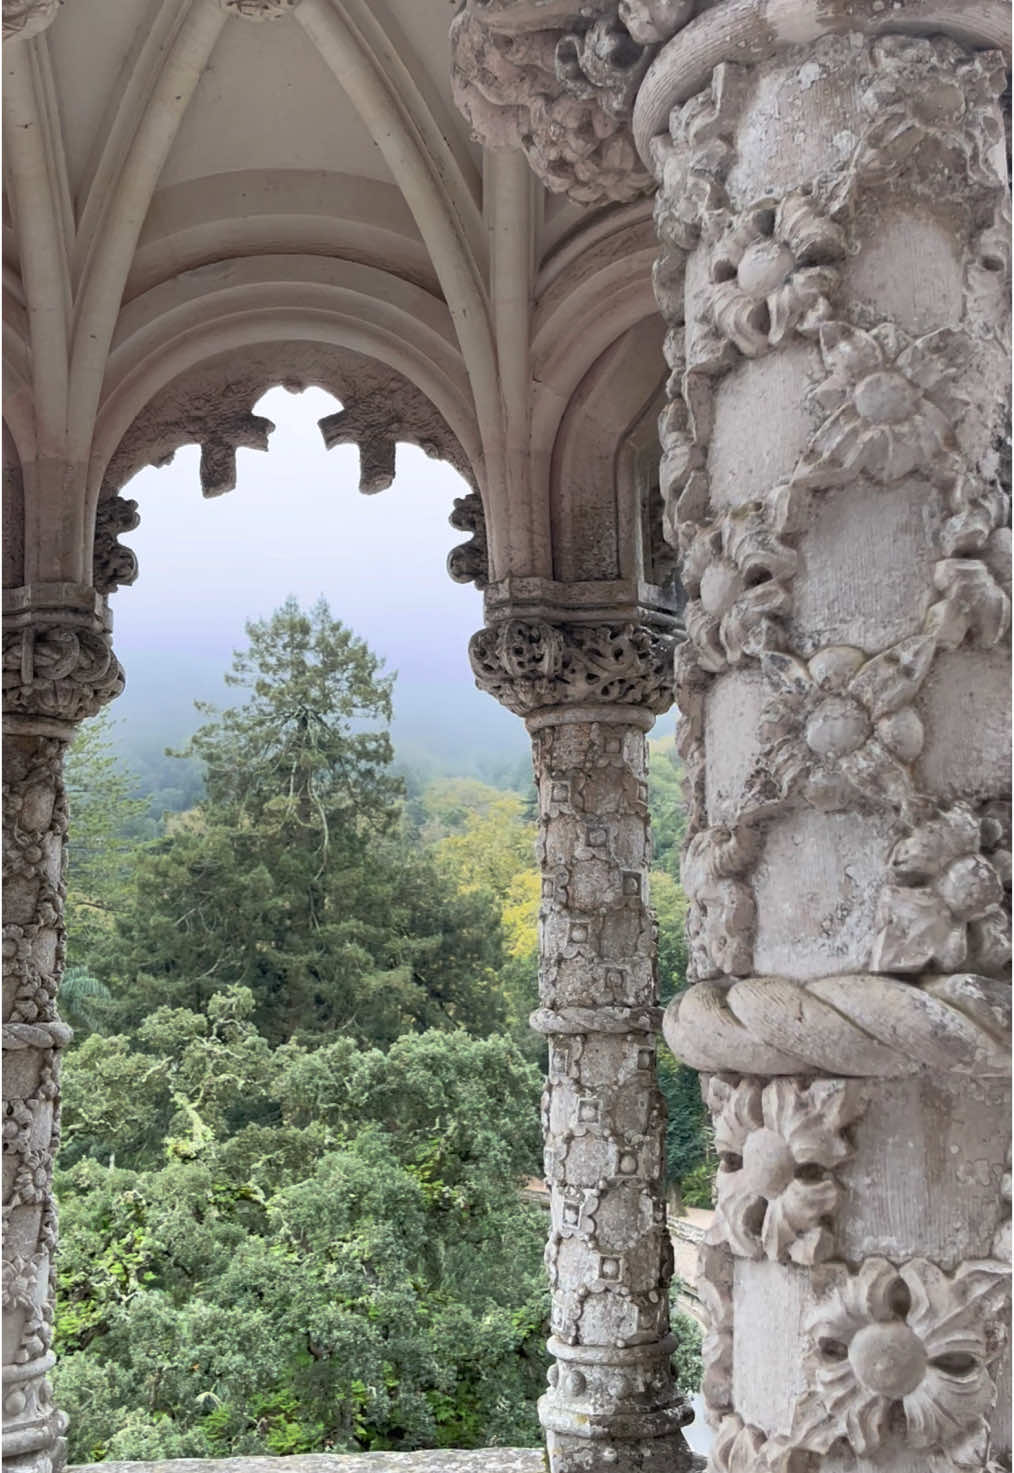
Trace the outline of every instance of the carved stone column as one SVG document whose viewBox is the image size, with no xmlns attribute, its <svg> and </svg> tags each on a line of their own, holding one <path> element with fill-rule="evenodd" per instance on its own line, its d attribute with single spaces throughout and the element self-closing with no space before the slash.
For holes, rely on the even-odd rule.
<svg viewBox="0 0 1014 1473">
<path fill-rule="evenodd" d="M 47 589 L 20 589 L 7 596 L 3 642 L 4 740 L 3 809 L 3 1408 L 5 1473 L 54 1473 L 65 1463 L 64 1417 L 53 1404 L 49 1382 L 53 1313 L 56 1212 L 51 1190 L 52 1164 L 59 1136 L 59 1053 L 72 1034 L 57 1015 L 56 996 L 64 959 L 63 913 L 67 812 L 63 783 L 63 758 L 76 724 L 122 690 L 123 678 L 94 592 L 61 584 Z"/>
<path fill-rule="evenodd" d="M 671 701 L 672 636 L 637 624 L 558 624 L 514 618 L 475 634 L 469 651 L 478 684 L 525 718 L 532 737 L 540 816 L 539 852 L 543 899 L 540 914 L 540 1006 L 531 1023 L 549 1037 L 549 1076 L 544 1097 L 545 1167 L 552 1195 L 552 1227 L 546 1256 L 552 1291 L 551 1387 L 539 1404 L 554 1473 L 628 1473 L 649 1469 L 675 1473 L 692 1465 L 680 1428 L 692 1415 L 672 1383 L 668 1293 L 673 1255 L 666 1228 L 663 1190 L 665 1108 L 654 1078 L 658 1012 L 654 920 L 647 901 L 650 840 L 647 803 L 645 732 Z"/>
<path fill-rule="evenodd" d="M 669 1008 L 664 1031 L 676 1055 L 704 1072 L 720 1160 L 716 1224 L 704 1262 L 712 1314 L 705 1392 L 717 1427 L 713 1473 L 930 1473 L 1009 1468 L 1010 819 L 1009 815 L 1010 447 L 1007 415 L 1010 222 L 1005 174 L 1004 58 L 966 35 L 991 7 L 951 6 L 963 35 L 820 34 L 820 8 L 800 3 L 795 29 L 762 29 L 755 7 L 718 4 L 669 42 L 645 76 L 634 117 L 659 180 L 657 293 L 668 322 L 669 404 L 661 423 L 668 528 L 681 553 L 689 638 L 676 664 L 682 747 L 692 787 L 692 832 L 684 865 L 695 985 Z M 854 6 L 881 32 L 902 7 Z"/>
</svg>

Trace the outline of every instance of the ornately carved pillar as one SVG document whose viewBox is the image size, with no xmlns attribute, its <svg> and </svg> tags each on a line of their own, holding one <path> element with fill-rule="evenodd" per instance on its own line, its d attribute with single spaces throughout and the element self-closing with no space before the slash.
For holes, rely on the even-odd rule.
<svg viewBox="0 0 1014 1473">
<path fill-rule="evenodd" d="M 647 901 L 650 840 L 647 802 L 645 732 L 671 701 L 672 637 L 661 631 L 631 624 L 558 624 L 515 618 L 486 628 L 473 637 L 470 654 L 478 684 L 525 718 L 532 737 L 540 816 L 539 852 L 543 897 L 540 915 L 540 1007 L 531 1020 L 549 1039 L 549 1073 L 544 1100 L 546 1171 L 552 1194 L 552 1225 L 547 1257 L 552 1293 L 551 1386 L 539 1405 L 554 1473 L 677 1473 L 691 1464 L 680 1430 L 691 1412 L 672 1384 L 668 1292 L 673 1260 L 664 1212 L 664 1105 L 654 1080 L 658 1011 L 654 920 Z"/>
<path fill-rule="evenodd" d="M 102 602 L 92 590 L 63 585 L 6 593 L 3 645 L 4 738 L 3 809 L 3 1425 L 4 1473 L 54 1473 L 65 1464 L 64 1416 L 54 1408 L 47 1374 L 52 1366 L 53 1254 L 56 1243 L 56 1212 L 51 1190 L 52 1163 L 58 1140 L 59 1055 L 71 1032 L 57 1015 L 56 996 L 64 958 L 63 908 L 67 813 L 63 784 L 63 758 L 77 723 L 122 690 L 123 675 L 112 653 Z"/>
<path fill-rule="evenodd" d="M 634 120 L 659 180 L 657 291 L 668 322 L 669 406 L 662 419 L 662 484 L 690 601 L 677 673 L 683 747 L 693 789 L 692 835 L 684 863 L 696 984 L 669 1008 L 665 1034 L 677 1055 L 704 1072 L 720 1158 L 717 1220 L 705 1261 L 711 1328 L 705 1389 L 717 1429 L 713 1473 L 938 1473 L 1009 1469 L 1010 675 L 1009 211 L 1005 172 L 1004 57 L 973 44 L 991 6 L 936 5 L 928 34 L 818 34 L 833 9 L 800 3 L 793 25 L 762 27 L 758 7 L 718 3 L 661 50 L 641 87 Z M 916 24 L 926 5 L 850 6 L 854 25 Z"/>
</svg>

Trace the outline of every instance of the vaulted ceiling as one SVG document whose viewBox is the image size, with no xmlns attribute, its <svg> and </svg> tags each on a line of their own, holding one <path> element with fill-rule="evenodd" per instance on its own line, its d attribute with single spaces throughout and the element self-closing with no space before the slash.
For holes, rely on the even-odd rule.
<svg viewBox="0 0 1014 1473">
<path fill-rule="evenodd" d="M 24 474 L 29 505 L 25 580 L 87 579 L 95 502 L 145 460 L 189 439 L 263 445 L 265 429 L 248 413 L 266 378 L 322 383 L 349 404 L 366 361 L 369 393 L 387 403 L 387 433 L 456 440 L 485 498 L 504 510 L 490 532 L 499 571 L 552 574 L 549 487 L 562 421 L 578 387 L 602 354 L 637 327 L 652 347 L 644 380 L 649 390 L 662 376 L 650 286 L 650 201 L 584 211 L 537 185 L 520 152 L 483 152 L 452 103 L 448 30 L 455 6 L 440 0 L 65 0 L 48 28 L 13 36 L 4 47 L 6 135 L 4 185 L 6 418 Z M 53 9 L 52 0 L 23 0 L 27 12 Z M 419 396 L 436 417 L 420 430 Z M 221 467 L 211 491 L 227 489 Z"/>
</svg>

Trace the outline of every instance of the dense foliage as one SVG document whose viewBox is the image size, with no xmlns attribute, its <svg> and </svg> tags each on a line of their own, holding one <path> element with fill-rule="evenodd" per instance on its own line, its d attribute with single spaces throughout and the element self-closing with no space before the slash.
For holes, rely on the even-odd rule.
<svg viewBox="0 0 1014 1473">
<path fill-rule="evenodd" d="M 71 1415 L 71 1460 L 524 1444 L 539 1440 L 535 1404 L 545 1379 L 544 1215 L 519 1190 L 541 1168 L 537 1110 L 543 1046 L 526 1024 L 536 999 L 538 882 L 531 791 L 500 791 L 468 778 L 401 786 L 388 737 L 392 685 L 369 650 L 320 604 L 307 614 L 292 602 L 254 626 L 228 680 L 245 698 L 223 713 L 208 709 L 181 761 L 205 774 L 199 800 L 151 833 L 150 805 L 109 757 L 108 728 L 98 723 L 82 736 L 71 757 L 70 963 L 63 993 L 79 1035 L 64 1067 L 58 1395 Z M 663 753 L 652 794 L 663 842 L 655 881 L 665 991 L 683 982 L 683 898 L 672 868 L 681 825 L 674 770 Z M 661 1079 L 670 1103 L 670 1176 L 691 1174 L 704 1158 L 695 1077 L 670 1060 Z M 679 1363 L 689 1386 L 698 1374 L 697 1333 L 683 1322 Z"/>
</svg>

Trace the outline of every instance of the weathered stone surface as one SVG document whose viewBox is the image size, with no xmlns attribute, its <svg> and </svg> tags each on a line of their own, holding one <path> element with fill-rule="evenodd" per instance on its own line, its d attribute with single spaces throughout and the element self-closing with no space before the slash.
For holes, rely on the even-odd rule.
<svg viewBox="0 0 1014 1473">
<path fill-rule="evenodd" d="M 684 866 L 694 987 L 670 1005 L 664 1031 L 676 1054 L 706 1073 L 719 1159 L 716 1218 L 702 1262 L 701 1298 L 710 1312 L 704 1391 L 716 1429 L 715 1473 L 784 1473 L 798 1464 L 857 1473 L 938 1473 L 1005 1466 L 1011 1450 L 1002 1399 L 1009 1355 L 1010 1271 L 1005 1259 L 1010 1057 L 1009 745 L 1000 739 L 1009 669 L 1009 485 L 1004 472 L 1003 311 L 982 323 L 980 260 L 984 227 L 1005 212 L 1001 56 L 939 36 L 818 36 L 800 46 L 768 35 L 755 65 L 720 64 L 703 92 L 677 104 L 650 148 L 660 186 L 656 216 L 664 252 L 655 283 L 668 324 L 669 406 L 661 418 L 666 525 L 682 556 L 688 638 L 678 669 L 683 751 L 695 796 Z M 680 37 L 654 63 L 652 86 L 680 62 Z"/>
<path fill-rule="evenodd" d="M 429 1450 L 404 1453 L 377 1453 L 342 1455 L 304 1455 L 281 1457 L 228 1458 L 211 1460 L 194 1459 L 134 1462 L 107 1462 L 91 1465 L 70 1465 L 65 1473 L 544 1473 L 547 1464 L 542 1449 L 514 1449 L 486 1448 L 478 1450 Z"/>
</svg>

